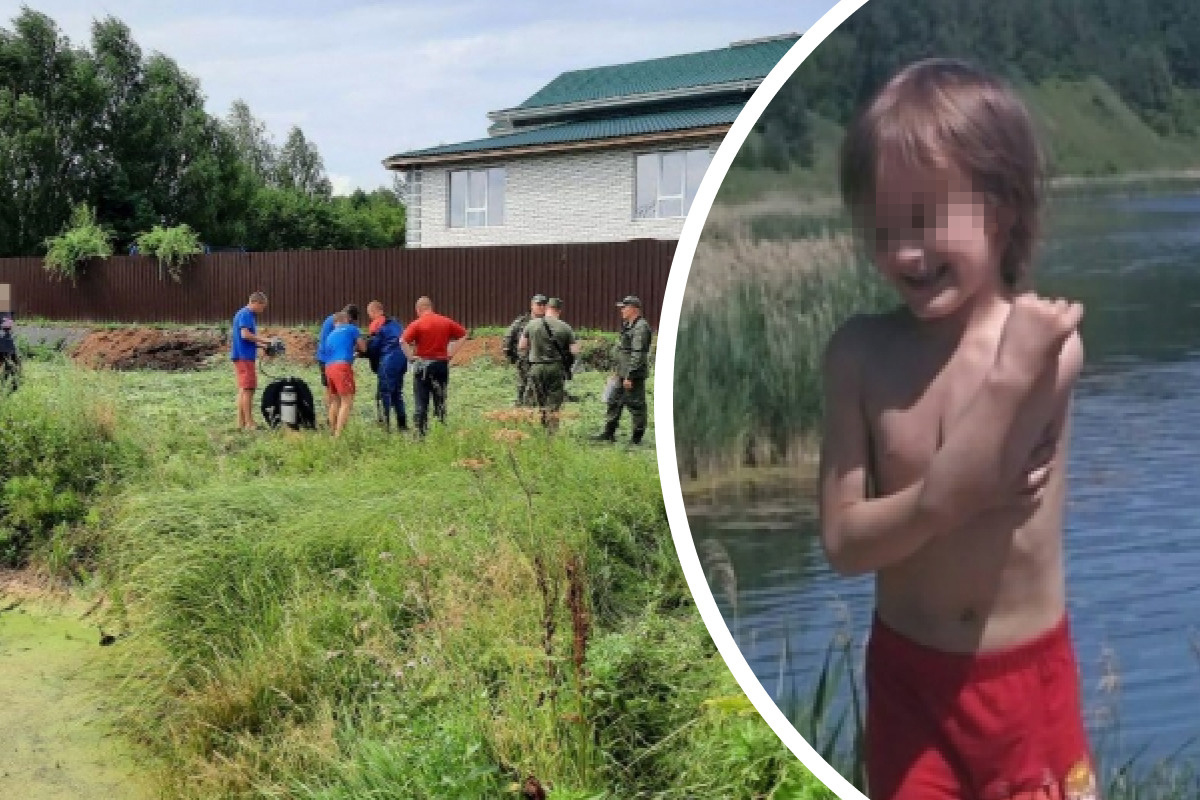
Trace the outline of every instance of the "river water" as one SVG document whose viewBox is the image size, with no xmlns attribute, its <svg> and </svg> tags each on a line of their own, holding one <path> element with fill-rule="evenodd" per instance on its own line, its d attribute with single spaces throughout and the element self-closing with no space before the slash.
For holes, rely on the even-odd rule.
<svg viewBox="0 0 1200 800">
<path fill-rule="evenodd" d="M 1082 331 L 1089 361 L 1077 388 L 1070 447 L 1067 543 L 1069 609 L 1081 668 L 1088 723 L 1098 750 L 1123 759 L 1141 753 L 1142 764 L 1180 753 L 1200 760 L 1200 193 L 1133 197 L 1092 197 L 1055 200 L 1049 216 L 1048 239 L 1038 262 L 1039 290 L 1083 301 L 1087 309 Z M 787 711 L 795 697 L 810 697 L 828 645 L 841 633 L 850 635 L 859 669 L 874 593 L 870 579 L 842 579 L 826 568 L 817 541 L 812 501 L 790 488 L 739 506 L 689 508 L 691 529 L 722 613 L 762 684 Z"/>
</svg>

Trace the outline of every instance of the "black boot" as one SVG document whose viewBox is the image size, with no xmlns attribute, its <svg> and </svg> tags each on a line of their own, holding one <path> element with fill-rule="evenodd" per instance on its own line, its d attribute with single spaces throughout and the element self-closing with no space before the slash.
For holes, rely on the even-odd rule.
<svg viewBox="0 0 1200 800">
<path fill-rule="evenodd" d="M 634 445 L 641 445 L 645 430 L 643 429 L 636 429 L 632 432 L 629 444 Z"/>
<path fill-rule="evenodd" d="M 600 442 L 616 442 L 616 426 L 611 424 L 607 424 L 603 432 L 597 435 L 593 435 L 589 440 Z"/>
</svg>

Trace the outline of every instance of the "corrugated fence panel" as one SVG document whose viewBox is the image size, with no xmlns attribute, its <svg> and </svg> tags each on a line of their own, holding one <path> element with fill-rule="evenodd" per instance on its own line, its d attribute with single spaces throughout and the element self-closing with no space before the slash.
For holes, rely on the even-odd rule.
<svg viewBox="0 0 1200 800">
<path fill-rule="evenodd" d="M 468 326 L 506 326 L 526 308 L 535 292 L 564 299 L 564 318 L 577 328 L 617 329 L 620 317 L 613 304 L 627 294 L 641 296 L 649 322 L 657 328 L 675 241 L 637 240 L 631 242 L 371 251 L 296 251 L 257 253 L 218 253 L 197 257 L 184 268 L 181 283 L 161 275 L 153 259 L 143 256 L 119 256 L 87 265 L 75 283 L 50 279 L 39 258 L 0 259 L 0 283 L 12 284 L 13 311 L 20 317 L 119 323 L 219 323 L 228 321 L 253 291 L 265 291 L 271 301 L 263 321 L 269 325 L 315 324 L 350 301 L 364 306 L 376 298 L 400 319 L 410 319 L 416 298 L 430 295 L 436 308 Z"/>
</svg>

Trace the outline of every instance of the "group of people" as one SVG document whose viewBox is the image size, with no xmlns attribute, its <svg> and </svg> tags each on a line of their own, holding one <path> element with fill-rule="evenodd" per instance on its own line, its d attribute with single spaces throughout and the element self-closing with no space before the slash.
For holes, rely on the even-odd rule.
<svg viewBox="0 0 1200 800">
<path fill-rule="evenodd" d="M 416 319 L 405 327 L 387 314 L 382 301 L 374 300 L 367 305 L 368 327 L 365 335 L 359 327 L 360 311 L 353 303 L 326 317 L 319 334 L 316 354 L 331 432 L 338 437 L 350 418 L 357 389 L 353 366 L 355 358 L 366 357 L 378 378 L 376 398 L 379 421 L 390 431 L 394 414 L 397 430 L 409 429 L 403 393 L 403 377 L 412 368 L 415 403 L 414 423 L 419 435 L 427 433 L 430 402 L 435 416 L 445 422 L 449 361 L 459 342 L 467 337 L 467 330 L 456 321 L 435 312 L 430 297 L 420 297 L 415 304 Z M 257 319 L 267 306 L 266 294 L 256 291 L 232 320 L 231 353 L 238 385 L 238 428 L 253 431 L 253 397 L 257 386 L 256 363 L 258 349 L 270 346 L 270 339 L 257 333 Z"/>
<path fill-rule="evenodd" d="M 570 380 L 581 346 L 573 329 L 561 319 L 563 304 L 560 298 L 537 294 L 531 298 L 530 310 L 513 321 L 505 338 L 504 353 L 517 370 L 516 405 L 540 408 L 544 427 L 552 431 L 557 429 L 559 412 L 566 398 L 566 381 Z M 605 395 L 607 409 L 605 429 L 592 440 L 614 442 L 623 409 L 629 408 L 632 421 L 631 444 L 641 444 L 647 425 L 645 382 L 648 377 L 652 331 L 642 312 L 642 302 L 630 294 L 616 304 L 622 315 L 622 326 L 613 373 Z"/>
<path fill-rule="evenodd" d="M 450 359 L 468 331 L 456 321 L 436 313 L 428 296 L 416 301 L 416 319 L 406 326 L 387 314 L 382 301 L 374 300 L 367 305 L 368 328 L 362 333 L 358 306 L 350 303 L 324 320 L 319 333 L 316 355 L 331 431 L 338 437 L 350 419 L 357 390 L 353 365 L 356 358 L 366 357 L 378 379 L 376 397 L 378 420 L 389 429 L 409 430 L 402 381 L 411 367 L 415 400 L 414 423 L 419 435 L 426 435 L 430 403 L 437 418 L 444 423 Z M 504 343 L 505 354 L 517 367 L 517 405 L 539 408 L 545 428 L 556 432 L 566 389 L 582 346 L 572 327 L 561 319 L 563 302 L 539 293 L 531 298 L 530 311 L 513 322 Z M 647 425 L 645 383 L 648 377 L 652 330 L 642 314 L 642 302 L 635 296 L 627 296 L 616 304 L 623 318 L 614 371 L 605 393 L 607 408 L 605 429 L 593 440 L 614 442 L 623 410 L 628 407 L 632 421 L 631 444 L 641 444 Z M 258 316 L 267 308 L 267 295 L 256 291 L 232 319 L 231 352 L 238 388 L 238 428 L 254 430 L 253 400 L 257 385 L 256 363 L 259 349 L 269 348 L 271 339 L 258 333 Z"/>
<path fill-rule="evenodd" d="M 416 304 L 416 319 L 406 326 L 387 314 L 382 301 L 374 300 L 367 305 L 368 329 L 365 337 L 359 329 L 359 308 L 349 304 L 325 320 L 320 331 L 316 356 L 329 412 L 329 424 L 335 436 L 339 435 L 349 418 L 356 390 L 353 368 L 354 358 L 366 356 L 377 379 L 376 404 L 379 421 L 390 431 L 394 414 L 397 431 L 409 430 L 403 391 L 403 378 L 412 366 L 415 404 L 414 421 L 418 434 L 424 436 L 427 430 L 429 405 L 432 401 L 434 415 L 444 423 L 446 411 L 446 392 L 449 380 L 449 361 L 458 343 L 467 336 L 467 330 L 453 319 L 436 313 L 429 297 L 421 297 Z"/>
</svg>

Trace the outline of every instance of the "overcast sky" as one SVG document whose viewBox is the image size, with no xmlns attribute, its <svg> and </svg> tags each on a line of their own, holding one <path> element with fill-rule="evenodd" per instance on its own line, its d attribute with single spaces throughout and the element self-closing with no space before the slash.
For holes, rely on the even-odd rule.
<svg viewBox="0 0 1200 800">
<path fill-rule="evenodd" d="M 75 45 L 89 46 L 92 19 L 112 15 L 126 23 L 144 52 L 161 51 L 200 80 L 210 113 L 224 117 L 234 99 L 243 98 L 280 144 L 295 124 L 319 147 L 336 193 L 391 184 L 381 159 L 406 150 L 487 136 L 487 111 L 516 106 L 563 71 L 722 47 L 735 40 L 803 31 L 835 4 L 835 0 L 703 0 L 692 2 L 618 0 L 588 4 L 529 2 L 522 0 L 370 3 L 353 0 L 273 0 L 253 3 L 216 0 L 201 3 L 160 0 L 32 0 L 25 5 L 52 18 Z M 0 27 L 9 29 L 20 5 L 6 3 Z"/>
</svg>

